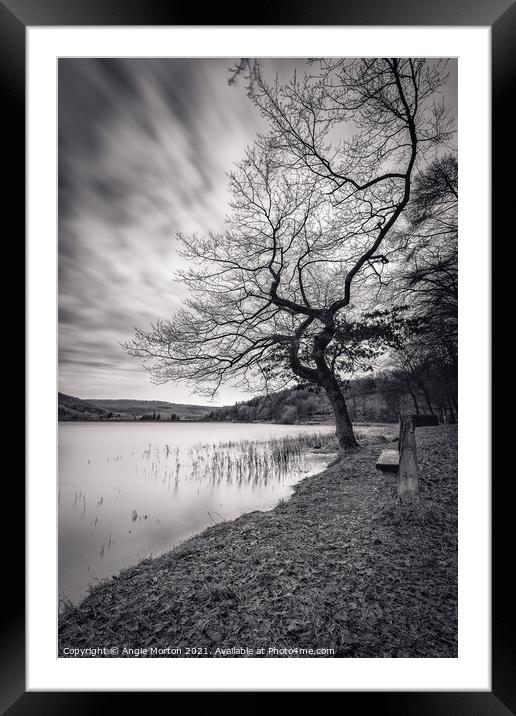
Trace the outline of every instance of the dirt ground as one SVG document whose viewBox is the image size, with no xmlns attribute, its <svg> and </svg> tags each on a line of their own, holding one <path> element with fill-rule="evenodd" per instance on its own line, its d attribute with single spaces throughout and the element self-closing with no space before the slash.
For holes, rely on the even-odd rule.
<svg viewBox="0 0 516 716">
<path fill-rule="evenodd" d="M 116 647 L 118 652 L 106 656 L 135 656 L 123 649 L 148 649 L 144 656 L 199 656 L 432 657 L 457 657 L 457 427 L 447 426 L 417 428 L 416 435 L 420 472 L 421 506 L 403 509 L 396 502 L 396 475 L 379 473 L 374 466 L 381 449 L 392 446 L 393 429 L 362 437 L 360 449 L 335 466 L 296 485 L 293 496 L 269 512 L 256 512 L 213 526 L 160 557 L 144 561 L 93 588 L 78 606 L 68 605 L 61 614 L 59 624 L 59 656 L 66 656 L 65 648 Z M 174 653 L 152 652 L 152 648 L 178 650 Z M 188 649 L 200 649 L 200 653 L 188 653 Z M 317 654 L 316 649 L 333 650 Z"/>
</svg>

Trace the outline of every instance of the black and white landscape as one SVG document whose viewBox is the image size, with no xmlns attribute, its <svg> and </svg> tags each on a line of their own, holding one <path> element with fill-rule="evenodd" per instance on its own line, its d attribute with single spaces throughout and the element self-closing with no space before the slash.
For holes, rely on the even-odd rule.
<svg viewBox="0 0 516 716">
<path fill-rule="evenodd" d="M 323 59 L 68 59 L 59 61 L 59 655 L 63 657 L 457 657 L 457 495 L 458 193 L 456 60 L 413 58 Z"/>
</svg>

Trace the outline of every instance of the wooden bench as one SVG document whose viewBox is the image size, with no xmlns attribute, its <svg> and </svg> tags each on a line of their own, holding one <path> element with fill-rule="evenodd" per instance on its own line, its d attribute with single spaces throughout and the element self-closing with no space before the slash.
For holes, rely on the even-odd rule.
<svg viewBox="0 0 516 716">
<path fill-rule="evenodd" d="M 396 449 L 384 449 L 381 453 L 376 463 L 376 469 L 380 470 L 383 472 L 392 472 L 397 473 L 399 464 L 399 451 Z"/>
<path fill-rule="evenodd" d="M 400 421 L 398 449 L 386 449 L 382 451 L 376 463 L 376 468 L 384 472 L 392 472 L 398 474 L 398 501 L 405 503 L 419 503 L 419 476 L 415 436 L 415 427 L 438 425 L 437 416 L 429 415 L 414 414 L 403 417 Z"/>
</svg>

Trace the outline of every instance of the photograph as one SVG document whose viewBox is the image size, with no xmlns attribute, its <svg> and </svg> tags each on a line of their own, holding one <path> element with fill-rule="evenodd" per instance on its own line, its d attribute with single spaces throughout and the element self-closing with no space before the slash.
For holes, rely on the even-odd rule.
<svg viewBox="0 0 516 716">
<path fill-rule="evenodd" d="M 64 57 L 57 60 L 58 204 L 58 295 L 57 658 L 458 658 L 458 210 L 457 57 L 397 57 L 183 57 Z"/>
</svg>

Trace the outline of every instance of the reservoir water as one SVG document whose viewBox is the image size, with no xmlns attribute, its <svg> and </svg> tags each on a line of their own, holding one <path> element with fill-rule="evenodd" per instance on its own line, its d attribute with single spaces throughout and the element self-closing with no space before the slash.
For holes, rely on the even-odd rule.
<svg viewBox="0 0 516 716">
<path fill-rule="evenodd" d="M 233 518 L 247 512 L 272 509 L 280 499 L 288 497 L 294 484 L 310 474 L 321 471 L 329 460 L 328 455 L 313 454 L 306 450 L 292 451 L 290 443 L 281 440 L 295 436 L 334 433 L 334 426 L 299 426 L 245 423 L 169 422 L 123 422 L 103 423 L 59 423 L 58 504 L 58 530 L 59 594 L 77 602 L 91 583 L 110 576 L 146 557 L 158 555 L 215 522 Z"/>
</svg>

